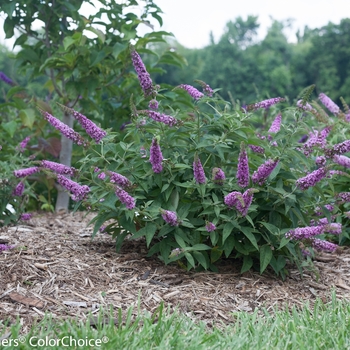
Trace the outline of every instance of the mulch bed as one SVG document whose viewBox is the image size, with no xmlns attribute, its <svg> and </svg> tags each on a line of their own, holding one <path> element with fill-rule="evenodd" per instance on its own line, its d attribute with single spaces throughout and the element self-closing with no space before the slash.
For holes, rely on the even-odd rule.
<svg viewBox="0 0 350 350">
<path fill-rule="evenodd" d="M 300 307 L 306 300 L 312 305 L 318 296 L 325 303 L 329 302 L 333 289 L 339 299 L 350 299 L 350 248 L 344 247 L 336 254 L 323 254 L 316 257 L 314 269 L 304 272 L 303 277 L 296 268 L 291 268 L 289 276 L 283 281 L 267 271 L 262 275 L 256 272 L 239 273 L 240 266 L 233 261 L 225 261 L 219 268 L 219 273 L 184 271 L 177 264 L 165 266 L 155 257 L 148 258 L 144 241 L 126 241 L 120 253 L 116 253 L 113 240 L 109 235 L 99 234 L 91 241 L 92 227 L 86 227 L 93 214 L 84 215 L 80 212 L 61 214 L 38 213 L 29 221 L 14 227 L 0 228 L 0 243 L 6 241 L 17 248 L 0 253 L 0 320 L 14 322 L 19 316 L 23 333 L 28 332 L 34 321 L 42 319 L 47 311 L 56 319 L 78 318 L 83 321 L 87 319 L 90 313 L 97 315 L 101 305 L 106 309 L 113 308 L 116 317 L 120 308 L 124 311 L 135 305 L 133 312 L 136 316 L 139 307 L 152 313 L 156 311 L 162 301 L 171 311 L 177 307 L 181 312 L 195 320 L 202 320 L 208 325 L 233 322 L 232 312 L 245 311 L 250 312 L 265 307 L 269 310 L 295 306 Z"/>
</svg>

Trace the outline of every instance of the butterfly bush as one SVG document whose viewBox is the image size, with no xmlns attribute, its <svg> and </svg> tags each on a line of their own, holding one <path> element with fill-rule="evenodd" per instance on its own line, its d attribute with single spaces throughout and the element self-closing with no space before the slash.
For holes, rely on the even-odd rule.
<svg viewBox="0 0 350 350">
<path fill-rule="evenodd" d="M 158 256 L 166 265 L 180 259 L 187 269 L 199 268 L 212 269 L 221 259 L 230 258 L 241 264 L 241 271 L 245 272 L 258 261 L 262 274 L 267 267 L 284 278 L 288 272 L 287 262 L 303 265 L 303 251 L 310 252 L 311 258 L 321 250 L 333 252 L 348 230 L 342 220 L 350 220 L 350 193 L 345 185 L 348 174 L 347 160 L 350 143 L 339 130 L 346 130 L 344 118 L 325 118 L 322 123 L 317 119 L 318 107 L 316 113 L 310 104 L 311 88 L 290 108 L 284 98 L 277 97 L 252 103 L 246 106 L 234 106 L 222 100 L 206 82 L 197 81 L 202 91 L 189 84 L 182 84 L 169 91 L 167 85 L 159 89 L 153 83 L 150 75 L 135 48 L 131 48 L 130 58 L 140 84 L 140 96 L 130 98 L 129 121 L 119 130 L 103 130 L 88 120 L 84 113 L 62 107 L 65 112 L 70 112 L 86 131 L 91 143 L 49 113 L 41 111 L 47 121 L 64 135 L 68 135 L 85 155 L 71 168 L 49 161 L 26 161 L 25 165 L 14 171 L 10 194 L 17 201 L 22 200 L 23 186 L 37 172 L 47 173 L 70 193 L 75 204 L 95 213 L 93 235 L 101 231 L 112 236 L 119 250 L 125 239 L 145 240 L 149 255 Z M 345 113 L 330 108 L 329 100 L 325 106 L 329 111 L 340 116 Z M 193 98 L 184 100 L 182 89 Z"/>
</svg>

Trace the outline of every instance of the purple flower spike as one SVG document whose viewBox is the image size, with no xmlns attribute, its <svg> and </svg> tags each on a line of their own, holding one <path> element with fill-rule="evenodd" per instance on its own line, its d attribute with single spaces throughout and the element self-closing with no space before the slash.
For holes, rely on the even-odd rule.
<svg viewBox="0 0 350 350">
<path fill-rule="evenodd" d="M 249 168 L 248 157 L 243 141 L 241 144 L 241 148 L 238 160 L 238 167 L 236 177 L 239 186 L 243 188 L 247 187 L 249 184 Z"/>
<path fill-rule="evenodd" d="M 305 190 L 313 186 L 320 181 L 326 176 L 328 171 L 326 167 L 322 167 L 302 178 L 299 178 L 296 182 L 297 186 L 302 190 Z"/>
<path fill-rule="evenodd" d="M 80 134 L 76 132 L 71 128 L 47 112 L 45 111 L 40 110 L 40 111 L 46 120 L 55 128 L 59 131 L 66 137 L 71 140 L 75 143 L 79 145 L 87 146 L 87 142 L 84 140 Z"/>
<path fill-rule="evenodd" d="M 252 178 L 253 183 L 256 183 L 262 186 L 266 180 L 275 168 L 279 162 L 279 161 L 280 160 L 276 159 L 275 160 L 269 159 L 263 164 L 253 173 Z"/>
<path fill-rule="evenodd" d="M 319 96 L 319 98 L 321 102 L 330 112 L 334 114 L 338 114 L 340 111 L 339 107 L 326 95 L 324 93 L 320 93 Z"/>
<path fill-rule="evenodd" d="M 88 135 L 98 143 L 108 134 L 105 131 L 100 128 L 93 122 L 84 115 L 72 109 L 71 110 L 73 116 L 86 131 Z"/>
<path fill-rule="evenodd" d="M 131 209 L 135 208 L 135 203 L 136 203 L 135 199 L 126 192 L 126 191 L 119 187 L 117 187 L 115 193 L 121 202 L 121 203 L 125 204 L 127 209 L 131 210 Z"/>
<path fill-rule="evenodd" d="M 6 74 L 1 71 L 0 72 L 0 80 L 1 80 L 7 84 L 12 86 L 16 85 L 14 83 Z"/>
<path fill-rule="evenodd" d="M 200 160 L 198 156 L 195 156 L 195 158 L 193 164 L 193 169 L 195 181 L 200 184 L 202 184 L 206 183 L 206 179 L 203 167 Z"/>
<path fill-rule="evenodd" d="M 243 217 L 247 215 L 248 211 L 253 199 L 253 194 L 258 191 L 255 189 L 251 189 L 246 190 L 242 195 L 240 192 L 235 191 L 228 194 L 224 199 L 224 203 L 230 208 L 236 207 L 235 208 L 240 214 Z"/>
<path fill-rule="evenodd" d="M 317 156 L 319 157 L 316 157 L 315 163 L 319 166 L 324 166 L 326 165 L 326 161 L 327 161 L 326 157 L 322 156 Z"/>
<path fill-rule="evenodd" d="M 20 144 L 19 146 L 19 150 L 20 152 L 24 152 L 25 148 L 26 148 L 29 141 L 30 141 L 30 137 L 26 137 Z"/>
<path fill-rule="evenodd" d="M 328 135 L 331 130 L 331 127 L 326 127 L 320 132 L 316 130 L 313 130 L 313 132 L 311 132 L 310 131 L 308 140 L 304 143 L 303 148 L 303 152 L 305 156 L 309 156 L 313 151 L 315 147 L 319 147 L 323 150 L 326 145 L 326 139 Z"/>
<path fill-rule="evenodd" d="M 102 180 L 104 180 L 106 178 L 106 174 L 103 172 L 100 173 L 100 175 L 99 173 L 97 177 Z"/>
<path fill-rule="evenodd" d="M 73 167 L 69 167 L 62 164 L 46 160 L 42 160 L 44 161 L 41 161 L 41 167 L 51 170 L 57 174 L 65 175 L 74 176 L 77 174 L 78 170 Z"/>
<path fill-rule="evenodd" d="M 22 215 L 21 213 L 20 220 L 25 221 L 27 221 L 31 219 L 32 218 L 32 214 L 30 213 L 23 213 Z"/>
<path fill-rule="evenodd" d="M 120 187 L 125 189 L 131 186 L 131 183 L 129 179 L 128 179 L 124 176 L 118 173 L 111 171 L 107 171 L 107 173 L 110 177 L 110 182 L 113 183 L 117 184 Z"/>
<path fill-rule="evenodd" d="M 303 106 L 302 101 L 303 100 L 298 100 L 297 102 L 297 106 L 305 111 L 316 112 L 316 111 L 310 104 L 306 102 Z"/>
<path fill-rule="evenodd" d="M 193 99 L 198 100 L 204 96 L 205 95 L 198 90 L 192 86 L 190 85 L 184 84 L 182 84 L 177 87 L 183 89 L 188 92 L 188 93 Z"/>
<path fill-rule="evenodd" d="M 224 171 L 220 168 L 215 167 L 212 171 L 212 181 L 217 184 L 219 185 L 223 185 L 226 178 L 225 175 Z"/>
<path fill-rule="evenodd" d="M 317 226 L 311 226 L 299 228 L 294 229 L 287 232 L 285 236 L 288 238 L 296 240 L 308 239 L 325 232 L 325 225 L 319 225 Z"/>
<path fill-rule="evenodd" d="M 331 157 L 332 157 L 335 155 L 341 155 L 350 151 L 350 140 L 346 140 L 345 142 L 339 143 L 335 145 L 331 148 L 327 150 L 325 150 L 326 156 Z"/>
<path fill-rule="evenodd" d="M 216 230 L 216 228 L 215 224 L 214 224 L 211 222 L 206 222 L 206 228 L 207 232 L 211 232 Z"/>
<path fill-rule="evenodd" d="M 324 240 L 317 239 L 313 239 L 312 242 L 312 247 L 317 250 L 328 251 L 332 252 L 336 250 L 338 247 L 338 245 Z"/>
<path fill-rule="evenodd" d="M 277 98 L 273 98 L 261 101 L 257 103 L 253 104 L 247 106 L 247 110 L 253 110 L 261 108 L 265 108 L 266 109 L 275 104 L 285 101 L 285 99 L 280 97 L 275 97 Z"/>
<path fill-rule="evenodd" d="M 72 200 L 76 201 L 83 200 L 87 195 L 90 191 L 90 188 L 86 185 L 81 185 L 73 181 L 62 175 L 58 174 L 57 176 L 57 180 L 60 185 L 72 193 Z"/>
<path fill-rule="evenodd" d="M 161 213 L 162 217 L 166 223 L 167 223 L 171 226 L 177 226 L 179 225 L 179 221 L 175 212 L 167 210 L 161 210 Z"/>
<path fill-rule="evenodd" d="M 307 136 L 306 134 L 302 136 L 298 141 L 298 143 L 303 143 L 307 141 L 308 139 L 308 134 Z"/>
<path fill-rule="evenodd" d="M 159 106 L 158 101 L 154 99 L 152 99 L 149 103 L 149 108 L 153 110 L 157 110 Z"/>
<path fill-rule="evenodd" d="M 251 150 L 256 153 L 263 154 L 264 154 L 265 151 L 263 147 L 254 145 L 248 145 Z"/>
<path fill-rule="evenodd" d="M 158 173 L 162 172 L 163 168 L 162 166 L 163 156 L 160 147 L 156 138 L 155 137 L 152 141 L 152 143 L 150 149 L 150 159 L 149 157 L 150 162 L 152 165 L 152 169 L 154 173 Z"/>
<path fill-rule="evenodd" d="M 278 114 L 272 123 L 272 124 L 269 130 L 267 131 L 270 133 L 275 133 L 279 132 L 281 126 L 281 122 L 282 118 L 281 114 Z"/>
<path fill-rule="evenodd" d="M 22 196 L 24 191 L 24 189 L 25 187 L 23 182 L 19 182 L 16 187 L 13 191 L 12 195 L 15 196 Z"/>
<path fill-rule="evenodd" d="M 171 116 L 166 115 L 155 111 L 147 110 L 143 110 L 139 112 L 147 115 L 147 116 L 156 121 L 159 122 L 163 123 L 167 125 L 172 126 L 176 125 L 178 123 L 177 119 Z"/>
<path fill-rule="evenodd" d="M 346 168 L 350 168 L 350 158 L 342 155 L 336 155 L 333 157 L 333 161 L 342 166 Z"/>
<path fill-rule="evenodd" d="M 29 176 L 39 171 L 40 170 L 39 167 L 31 167 L 29 168 L 21 169 L 14 171 L 14 175 L 16 178 L 20 178 L 24 177 Z"/>
<path fill-rule="evenodd" d="M 136 51 L 136 50 L 132 48 L 131 51 L 131 57 L 134 68 L 138 76 L 138 77 L 140 84 L 145 96 L 149 96 L 153 94 L 154 93 L 154 89 L 153 85 L 152 80 L 149 73 L 148 73 L 144 64 L 140 56 Z"/>
<path fill-rule="evenodd" d="M 207 84 L 204 85 L 206 86 L 202 86 L 203 88 L 203 90 L 204 94 L 210 97 L 212 97 L 214 92 L 212 88 Z"/>
<path fill-rule="evenodd" d="M 346 203 L 350 202 L 350 192 L 342 192 L 336 195 L 337 199 L 339 199 L 341 203 L 345 203 L 346 201 Z"/>
<path fill-rule="evenodd" d="M 342 224 L 340 223 L 329 223 L 331 224 L 327 224 L 325 228 L 325 232 L 327 232 L 333 234 L 341 234 L 342 232 Z"/>
</svg>

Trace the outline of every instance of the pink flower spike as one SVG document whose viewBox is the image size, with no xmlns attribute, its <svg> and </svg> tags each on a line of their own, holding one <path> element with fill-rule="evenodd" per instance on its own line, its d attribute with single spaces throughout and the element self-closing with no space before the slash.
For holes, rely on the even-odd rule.
<svg viewBox="0 0 350 350">
<path fill-rule="evenodd" d="M 278 114 L 274 120 L 269 130 L 267 131 L 270 133 L 276 133 L 280 131 L 282 116 L 281 114 Z"/>
</svg>

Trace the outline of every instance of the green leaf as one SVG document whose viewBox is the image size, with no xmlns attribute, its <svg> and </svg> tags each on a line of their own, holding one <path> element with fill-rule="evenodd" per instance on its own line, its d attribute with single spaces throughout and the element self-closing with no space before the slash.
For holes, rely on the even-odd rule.
<svg viewBox="0 0 350 350">
<path fill-rule="evenodd" d="M 225 242 L 230 235 L 234 227 L 234 225 L 230 222 L 229 222 L 225 224 L 223 229 L 222 236 L 222 243 L 224 246 Z"/>
<path fill-rule="evenodd" d="M 262 274 L 270 262 L 273 256 L 271 248 L 269 245 L 264 245 L 260 247 L 260 274 Z"/>
<path fill-rule="evenodd" d="M 96 34 L 100 42 L 103 43 L 105 42 L 106 38 L 105 34 L 100 30 L 96 28 L 92 27 L 85 27 L 85 30 L 91 31 L 92 33 Z"/>
<path fill-rule="evenodd" d="M 209 264 L 207 260 L 203 254 L 203 253 L 197 251 L 193 251 L 193 253 L 192 253 L 194 258 L 205 268 L 203 269 L 207 269 Z"/>
<path fill-rule="evenodd" d="M 243 233 L 249 240 L 256 249 L 257 250 L 259 250 L 256 239 L 253 233 L 252 234 L 253 229 L 249 227 L 241 227 L 241 230 Z"/>
<path fill-rule="evenodd" d="M 188 262 L 191 266 L 193 269 L 195 266 L 195 262 L 191 254 L 187 252 L 184 253 L 184 254 Z"/>
<path fill-rule="evenodd" d="M 27 109 L 21 110 L 19 113 L 19 117 L 21 118 L 22 124 L 30 129 L 32 129 L 33 125 L 35 121 L 36 115 L 34 110 L 29 108 Z"/>
<path fill-rule="evenodd" d="M 1 125 L 4 130 L 8 133 L 12 139 L 15 133 L 17 128 L 17 124 L 16 121 L 12 120 L 12 121 L 6 123 L 2 123 Z"/>
<path fill-rule="evenodd" d="M 269 232 L 274 235 L 278 235 L 279 233 L 279 228 L 269 223 L 260 221 L 258 222 L 262 224 L 262 225 L 266 227 Z"/>
<path fill-rule="evenodd" d="M 193 245 L 190 249 L 187 250 L 207 250 L 211 249 L 208 245 L 202 244 L 197 244 Z"/>
<path fill-rule="evenodd" d="M 228 258 L 230 255 L 234 247 L 235 243 L 235 238 L 233 236 L 229 236 L 226 240 L 224 245 L 224 250 L 226 258 Z"/>
<path fill-rule="evenodd" d="M 210 255 L 210 259 L 212 263 L 213 263 L 220 259 L 222 255 L 223 251 L 218 249 L 217 247 L 213 247 L 215 248 L 211 249 Z"/>
<path fill-rule="evenodd" d="M 246 254 L 243 258 L 243 264 L 240 272 L 243 273 L 250 270 L 253 264 L 253 260 L 251 256 L 247 255 Z"/>
<path fill-rule="evenodd" d="M 115 57 L 113 58 L 118 58 L 119 54 L 125 50 L 127 49 L 127 45 L 125 44 L 117 43 L 113 46 L 112 55 Z"/>
</svg>

